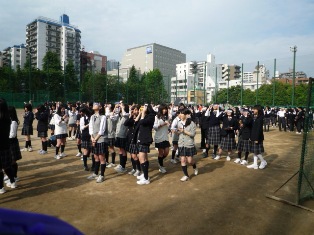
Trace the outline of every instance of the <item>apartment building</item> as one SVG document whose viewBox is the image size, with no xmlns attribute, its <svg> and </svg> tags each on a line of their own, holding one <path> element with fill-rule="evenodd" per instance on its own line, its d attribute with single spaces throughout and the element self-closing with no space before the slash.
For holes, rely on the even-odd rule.
<svg viewBox="0 0 314 235">
<path fill-rule="evenodd" d="M 0 54 L 0 67 L 5 66 L 11 66 L 12 69 L 15 70 L 19 67 L 22 69 L 24 67 L 26 60 L 26 48 L 24 44 L 19 44 L 21 45 L 15 45 L 11 47 L 8 47 L 1 51 Z"/>
</svg>

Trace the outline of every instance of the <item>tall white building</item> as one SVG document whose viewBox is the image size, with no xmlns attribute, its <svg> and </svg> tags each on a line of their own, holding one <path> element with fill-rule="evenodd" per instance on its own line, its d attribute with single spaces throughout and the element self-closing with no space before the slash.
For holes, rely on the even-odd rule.
<svg viewBox="0 0 314 235">
<path fill-rule="evenodd" d="M 0 52 L 1 56 L 0 57 L 1 63 L 0 61 L 0 66 L 12 66 L 10 67 L 14 70 L 16 70 L 18 66 L 22 69 L 24 67 L 26 60 L 26 48 L 24 44 L 20 44 L 22 45 L 14 45 L 13 47 L 9 47 Z"/>
<path fill-rule="evenodd" d="M 33 66 L 39 69 L 42 69 L 43 59 L 47 52 L 50 51 L 57 53 L 60 58 L 62 68 L 69 60 L 72 60 L 75 66 L 76 71 L 79 71 L 80 61 L 81 37 L 81 32 L 78 27 L 70 24 L 69 17 L 64 14 L 60 17 L 60 21 L 50 19 L 43 17 L 39 17 L 34 20 L 26 26 L 26 44 L 27 50 L 31 55 L 31 62 Z"/>
<path fill-rule="evenodd" d="M 186 103 L 195 103 L 196 99 L 197 103 L 204 103 L 204 92 L 205 94 L 205 103 L 208 103 L 212 101 L 212 98 L 215 93 L 215 84 L 220 82 L 222 79 L 222 66 L 215 63 L 215 56 L 208 53 L 206 61 L 197 62 L 197 73 L 194 75 L 192 72 L 192 68 L 193 62 L 182 63 L 176 65 L 176 76 L 171 78 L 171 99 L 172 103 L 177 97 Z M 196 97 L 194 99 L 194 87 L 195 89 Z M 196 96 L 202 94 L 202 98 Z"/>
</svg>

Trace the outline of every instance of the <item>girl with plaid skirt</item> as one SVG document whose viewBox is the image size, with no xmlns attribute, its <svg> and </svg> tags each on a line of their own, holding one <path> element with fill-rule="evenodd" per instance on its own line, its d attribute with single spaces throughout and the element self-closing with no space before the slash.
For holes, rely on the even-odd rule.
<svg viewBox="0 0 314 235">
<path fill-rule="evenodd" d="M 238 138 L 237 151 L 238 149 L 238 156 L 236 160 L 234 162 L 238 164 L 239 163 L 242 165 L 247 165 L 248 163 L 248 157 L 250 150 L 251 143 L 250 139 L 252 126 L 253 121 L 249 111 L 245 108 L 242 112 L 242 116 L 241 116 L 239 121 Z M 245 157 L 241 162 L 241 157 L 243 151 L 245 153 Z"/>
<path fill-rule="evenodd" d="M 24 109 L 25 112 L 23 116 L 24 122 L 23 121 L 22 135 L 24 135 L 26 140 L 25 144 L 25 148 L 20 151 L 27 151 L 32 152 L 31 135 L 33 135 L 33 126 L 32 126 L 34 118 L 34 115 L 32 111 L 32 105 L 30 104 L 25 104 Z"/>
<path fill-rule="evenodd" d="M 90 154 L 92 148 L 91 137 L 89 133 L 89 129 L 90 113 L 88 108 L 84 107 L 80 109 L 81 116 L 80 121 L 81 142 L 81 145 L 83 149 L 83 161 L 84 169 L 85 171 L 89 171 L 88 165 L 87 164 L 87 160 Z"/>
<path fill-rule="evenodd" d="M 68 140 L 75 140 L 76 132 L 77 124 L 76 126 L 77 116 L 78 113 L 76 109 L 76 104 L 72 104 L 71 103 L 70 108 L 67 113 L 68 113 L 69 119 L 68 124 L 69 128 L 68 135 Z M 73 131 L 73 135 L 72 137 L 72 133 Z"/>
<path fill-rule="evenodd" d="M 153 127 L 155 131 L 154 141 L 155 143 L 155 147 L 158 148 L 158 154 L 159 172 L 163 173 L 163 174 L 167 172 L 166 169 L 163 164 L 164 159 L 168 156 L 169 152 L 170 142 L 169 144 L 168 129 L 169 125 L 170 125 L 168 112 L 168 108 L 166 105 L 162 104 L 158 107 L 158 112 L 156 116 L 155 117 L 155 121 Z"/>
<path fill-rule="evenodd" d="M 125 167 L 126 166 L 127 158 L 126 148 L 127 146 L 127 128 L 124 124 L 125 122 L 129 117 L 129 106 L 122 103 L 120 104 L 119 105 L 119 116 L 116 128 L 116 134 L 115 147 L 119 148 L 119 152 L 120 164 L 114 168 L 116 172 L 120 173 L 124 173 L 127 171 Z"/>
<path fill-rule="evenodd" d="M 15 183 L 11 168 L 12 162 L 12 157 L 10 149 L 10 142 L 9 138 L 10 134 L 10 129 L 11 121 L 7 103 L 4 99 L 0 98 L 0 152 L 0 194 L 2 194 L 6 192 L 6 191 L 3 184 L 4 174 L 3 172 L 4 170 L 10 180 L 10 185 L 11 189 L 16 187 L 16 183 Z"/>
<path fill-rule="evenodd" d="M 148 176 L 149 163 L 148 158 L 148 154 L 150 145 L 153 141 L 152 134 L 152 130 L 154 123 L 155 117 L 155 113 L 151 105 L 149 104 L 145 104 L 140 117 L 138 126 L 137 137 L 137 143 L 139 154 L 139 159 L 143 173 L 143 174 L 137 177 L 138 181 L 137 182 L 138 185 L 143 185 L 150 184 L 150 180 Z"/>
<path fill-rule="evenodd" d="M 115 143 L 116 128 L 119 116 L 118 115 L 115 111 L 118 111 L 118 104 L 115 108 L 112 104 L 109 108 L 108 112 L 106 114 L 107 121 L 108 141 L 108 150 L 105 154 L 106 162 L 108 168 L 115 167 L 115 159 L 116 155 L 114 147 Z M 111 154 L 111 158 L 112 160 L 110 164 L 109 162 L 109 154 Z"/>
<path fill-rule="evenodd" d="M 254 155 L 254 161 L 252 165 L 247 166 L 247 168 L 254 169 L 263 169 L 266 167 L 267 163 L 262 156 L 263 151 L 264 153 L 263 139 L 264 141 L 263 128 L 263 111 L 261 106 L 256 104 L 253 108 L 253 121 L 251 135 L 250 137 L 251 141 L 251 151 Z M 261 162 L 259 166 L 258 165 L 258 158 Z"/>
<path fill-rule="evenodd" d="M 178 126 L 177 132 L 179 136 L 178 147 L 179 155 L 181 158 L 181 165 L 184 175 L 180 180 L 183 182 L 188 180 L 189 179 L 189 175 L 187 169 L 187 163 L 188 163 L 193 166 L 194 171 L 194 175 L 198 175 L 198 170 L 196 166 L 196 164 L 193 158 L 193 156 L 197 154 L 195 146 L 194 139 L 194 138 L 196 134 L 196 127 L 195 123 L 191 120 L 190 115 L 191 115 L 191 111 L 187 109 L 184 109 L 180 111 L 180 116 L 179 114 L 180 120 Z"/>
<path fill-rule="evenodd" d="M 209 107 L 204 115 L 209 117 L 209 122 L 208 135 L 206 141 L 206 147 L 210 148 L 208 147 L 211 145 L 213 145 L 214 146 L 212 158 L 216 159 L 216 160 L 220 159 L 220 156 L 216 155 L 217 153 L 219 143 L 220 145 L 221 139 L 221 134 L 220 136 L 221 131 L 220 127 L 220 123 L 223 113 L 224 112 L 220 112 L 218 103 L 210 106 Z"/>
<path fill-rule="evenodd" d="M 49 115 L 44 105 L 39 105 L 35 111 L 35 117 L 38 121 L 37 125 L 38 137 L 40 137 L 41 138 L 42 146 L 41 150 L 38 151 L 39 154 L 47 154 L 47 150 L 48 144 L 47 139 L 48 133 L 47 135 L 48 129 L 48 123 Z"/>
<path fill-rule="evenodd" d="M 140 107 L 139 105 L 135 105 L 131 107 L 130 118 L 126 120 L 124 124 L 128 129 L 127 134 L 127 144 L 126 151 L 130 153 L 131 157 L 132 166 L 132 170 L 129 173 L 129 175 L 138 176 L 141 174 L 141 167 L 138 156 L 139 150 L 138 152 L 138 147 L 136 143 L 136 139 L 140 114 Z"/>
<path fill-rule="evenodd" d="M 238 128 L 238 121 L 236 117 L 235 117 L 232 109 L 228 109 L 222 118 L 221 140 L 218 156 L 218 157 L 214 158 L 217 160 L 221 157 L 222 151 L 225 150 L 229 153 L 228 154 L 226 158 L 227 161 L 230 161 L 231 159 L 230 155 L 232 154 L 232 150 L 236 149 L 235 134 L 235 132 Z"/>
<path fill-rule="evenodd" d="M 171 163 L 176 164 L 181 160 L 177 157 L 176 158 L 178 147 L 178 143 L 179 137 L 177 133 L 177 126 L 179 121 L 180 121 L 179 116 L 180 112 L 177 110 L 178 111 L 174 112 L 173 111 L 174 115 L 172 115 L 172 119 L 173 119 L 171 124 L 171 128 L 170 128 L 172 135 L 172 142 L 173 146 L 171 159 Z"/>
<path fill-rule="evenodd" d="M 106 128 L 106 121 L 107 123 L 106 117 L 104 114 L 104 110 L 101 105 L 102 104 L 96 103 L 94 103 L 93 106 L 94 114 L 91 116 L 89 124 L 89 133 L 91 137 L 92 145 L 92 150 L 94 154 L 95 162 L 95 168 L 94 173 L 90 176 L 87 178 L 91 180 L 96 179 L 96 183 L 100 183 L 104 181 L 105 175 L 104 176 L 106 165 L 105 154 L 108 150 L 108 147 L 107 142 L 108 136 Z M 98 175 L 99 171 L 99 167 L 100 169 L 100 175 Z"/>
<path fill-rule="evenodd" d="M 65 112 L 65 107 L 63 106 L 59 106 L 56 113 L 53 118 L 54 119 L 55 127 L 55 133 L 57 141 L 56 150 L 55 154 L 56 153 L 55 157 L 56 159 L 60 159 L 66 156 L 65 152 L 64 154 L 66 140 L 67 136 L 67 127 L 68 117 Z M 61 153 L 60 155 L 58 154 L 60 149 L 61 146 Z"/>
<path fill-rule="evenodd" d="M 83 161 L 81 148 L 82 144 L 81 137 L 80 125 L 80 121 L 82 113 L 80 112 L 80 108 L 77 115 L 76 126 L 76 131 L 77 129 L 75 137 L 77 145 L 78 153 L 77 152 L 76 157 L 81 157 L 81 161 L 82 159 Z"/>
<path fill-rule="evenodd" d="M 49 128 L 51 131 L 51 136 L 54 135 L 55 125 L 53 117 L 56 112 L 56 105 L 54 102 L 51 106 L 50 110 L 49 119 Z"/>
</svg>

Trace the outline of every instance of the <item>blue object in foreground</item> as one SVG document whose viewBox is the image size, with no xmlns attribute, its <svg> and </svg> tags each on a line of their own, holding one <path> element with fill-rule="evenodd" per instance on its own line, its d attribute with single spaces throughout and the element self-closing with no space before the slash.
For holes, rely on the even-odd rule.
<svg viewBox="0 0 314 235">
<path fill-rule="evenodd" d="M 77 229 L 65 222 L 59 219 L 52 216 L 26 212 L 4 209 L 0 208 L 0 234 L 21 235 L 80 235 L 84 234 Z"/>
</svg>

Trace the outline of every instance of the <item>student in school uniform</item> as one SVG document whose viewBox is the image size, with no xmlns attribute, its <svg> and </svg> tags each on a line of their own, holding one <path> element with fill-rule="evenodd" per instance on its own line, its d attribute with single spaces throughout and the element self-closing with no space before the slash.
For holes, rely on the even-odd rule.
<svg viewBox="0 0 314 235">
<path fill-rule="evenodd" d="M 126 166 L 127 158 L 126 148 L 127 146 L 127 134 L 128 128 L 124 125 L 125 121 L 129 118 L 129 106 L 122 103 L 120 103 L 119 106 L 119 116 L 116 128 L 116 134 L 115 147 L 119 148 L 119 154 L 120 164 L 115 167 L 115 171 L 119 173 L 123 173 L 127 172 Z"/>
<path fill-rule="evenodd" d="M 89 124 L 89 133 L 91 137 L 92 146 L 92 150 L 94 154 L 95 162 L 95 168 L 94 173 L 90 176 L 87 178 L 90 180 L 96 179 L 96 183 L 102 183 L 105 178 L 105 174 L 104 176 L 106 165 L 105 154 L 108 150 L 108 134 L 106 128 L 106 118 L 103 107 L 98 103 L 94 103 L 93 106 L 94 114 L 91 116 Z M 98 175 L 99 171 L 99 167 L 100 169 L 100 175 Z"/>
<path fill-rule="evenodd" d="M 131 110 L 129 118 L 125 121 L 124 125 L 128 128 L 127 135 L 127 144 L 126 151 L 130 153 L 131 157 L 132 169 L 128 174 L 131 175 L 138 177 L 137 176 L 141 175 L 141 167 L 140 162 L 138 156 L 139 153 L 137 143 L 136 145 L 137 137 L 136 139 L 137 135 L 138 126 L 140 115 L 140 106 L 138 105 L 132 105 Z"/>
<path fill-rule="evenodd" d="M 32 111 L 32 105 L 30 104 L 25 104 L 24 109 L 25 113 L 23 115 L 23 120 L 24 118 L 22 130 L 22 135 L 24 135 L 26 140 L 25 144 L 25 148 L 20 151 L 27 151 L 31 152 L 33 151 L 31 141 L 31 137 L 29 136 L 33 135 L 33 126 L 32 126 L 34 118 L 34 115 Z"/>
<path fill-rule="evenodd" d="M 189 180 L 188 168 L 187 164 L 193 165 L 194 175 L 198 175 L 198 169 L 194 160 L 193 157 L 197 152 L 195 146 L 194 138 L 196 134 L 196 125 L 191 119 L 190 114 L 191 116 L 191 111 L 187 109 L 182 109 L 184 110 L 181 110 L 179 115 L 180 119 L 178 126 L 177 132 L 179 136 L 178 147 L 179 155 L 181 159 L 181 165 L 184 176 L 179 180 L 183 182 Z"/>
<path fill-rule="evenodd" d="M 80 108 L 78 111 L 76 122 L 76 133 L 75 137 L 77 145 L 78 153 L 77 152 L 76 157 L 81 157 L 81 160 L 83 160 L 83 156 L 81 148 L 82 148 L 81 134 L 80 127 L 80 121 L 82 113 L 80 112 Z"/>
<path fill-rule="evenodd" d="M 178 123 L 180 120 L 179 115 L 180 113 L 177 109 L 174 113 L 173 111 L 171 127 L 172 139 L 172 144 L 173 146 L 171 158 L 170 162 L 174 164 L 177 164 L 180 160 L 177 156 L 178 147 L 178 143 L 179 137 L 176 130 L 177 130 L 177 127 Z"/>
<path fill-rule="evenodd" d="M 254 169 L 264 169 L 267 165 L 267 163 L 262 156 L 262 154 L 264 151 L 263 140 L 264 142 L 263 125 L 263 111 L 261 106 L 259 105 L 255 105 L 252 110 L 253 110 L 253 121 L 251 134 L 250 138 L 251 142 L 251 151 L 254 155 L 253 156 L 253 160 L 254 160 L 253 164 L 247 166 L 247 168 Z M 260 164 L 258 167 L 258 159 L 260 160 Z"/>
<path fill-rule="evenodd" d="M 148 175 L 149 164 L 148 157 L 148 156 L 150 145 L 153 141 L 152 134 L 152 129 L 154 124 L 155 116 L 155 112 L 150 104 L 145 104 L 140 117 L 138 125 L 137 144 L 139 152 L 139 159 L 140 161 L 143 174 L 137 177 L 138 181 L 137 182 L 138 185 L 143 185 L 150 184 L 150 179 Z"/>
<path fill-rule="evenodd" d="M 75 104 L 71 104 L 69 110 L 67 112 L 69 119 L 68 123 L 69 129 L 68 136 L 68 140 L 75 140 L 76 131 L 77 125 L 76 123 L 77 119 L 77 113 L 76 106 Z M 72 137 L 72 133 L 73 131 L 73 135 Z"/>
<path fill-rule="evenodd" d="M 48 144 L 47 140 L 48 132 L 48 123 L 49 115 L 44 105 L 39 105 L 35 111 L 35 117 L 38 121 L 37 125 L 38 137 L 40 137 L 42 144 L 42 149 L 37 152 L 42 155 L 47 154 L 47 150 Z"/>
<path fill-rule="evenodd" d="M 56 112 L 56 105 L 54 102 L 51 106 L 50 110 L 49 119 L 49 128 L 51 131 L 51 136 L 53 136 L 54 135 L 55 125 L 53 117 Z"/>
<path fill-rule="evenodd" d="M 206 111 L 208 107 L 204 106 L 203 105 L 201 112 L 200 122 L 201 134 L 201 149 L 203 149 L 203 158 L 207 158 L 208 157 L 208 153 L 210 148 L 210 145 L 206 146 L 206 139 L 208 135 L 209 123 L 209 117 L 207 116 L 205 116 Z"/>
<path fill-rule="evenodd" d="M 305 117 L 305 113 L 302 107 L 298 107 L 297 110 L 297 114 L 295 118 L 296 127 L 297 131 L 296 134 L 301 134 L 301 131 L 303 127 L 304 117 Z"/>
<path fill-rule="evenodd" d="M 9 140 L 10 133 L 10 129 L 11 121 L 7 103 L 4 99 L 0 98 L 0 141 L 0 194 L 2 194 L 6 192 L 3 182 L 4 176 L 3 170 L 5 172 L 10 180 L 10 185 L 8 185 L 12 188 L 15 188 L 16 186 L 11 168 L 12 162 L 12 157 L 10 149 L 10 138 Z"/>
<path fill-rule="evenodd" d="M 119 116 L 118 115 L 115 111 L 116 110 L 118 111 L 119 106 L 114 107 L 112 104 L 109 108 L 110 109 L 106 111 L 107 124 L 108 138 L 108 150 L 105 154 L 106 159 L 106 163 L 108 168 L 115 167 L 115 161 L 116 153 L 114 148 L 115 142 L 116 128 Z M 111 161 L 109 164 L 109 153 L 111 156 Z"/>
<path fill-rule="evenodd" d="M 80 110 L 81 115 L 80 122 L 81 141 L 81 145 L 83 149 L 83 163 L 84 169 L 85 171 L 89 171 L 88 165 L 87 164 L 87 160 L 90 154 L 92 147 L 91 137 L 89 133 L 90 112 L 87 107 L 82 107 Z"/>
<path fill-rule="evenodd" d="M 56 153 L 55 158 L 59 160 L 60 159 L 66 156 L 66 154 L 64 153 L 67 135 L 67 128 L 68 116 L 65 111 L 65 107 L 63 106 L 59 106 L 56 113 L 53 118 L 54 118 L 55 128 L 55 133 L 57 141 L 56 149 Z M 61 147 L 61 154 L 59 154 L 59 151 Z"/>
<path fill-rule="evenodd" d="M 250 141 L 251 131 L 253 122 L 252 118 L 247 108 L 242 111 L 242 115 L 239 120 L 239 128 L 237 132 L 238 132 L 238 145 L 237 143 L 238 156 L 236 160 L 234 162 L 238 164 L 240 163 L 242 165 L 247 165 L 248 163 L 248 158 L 250 151 L 251 142 Z M 244 151 L 245 155 L 245 156 L 243 160 L 241 160 L 242 151 L 243 153 Z"/>
</svg>

